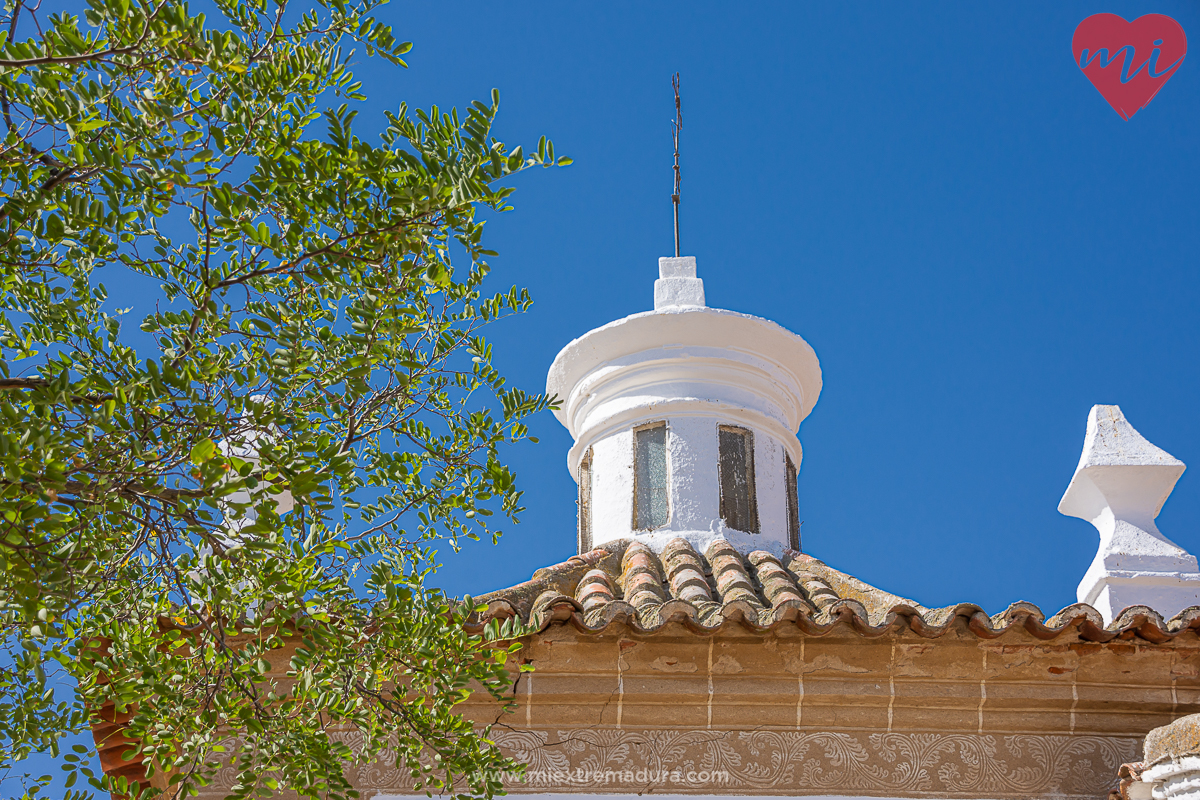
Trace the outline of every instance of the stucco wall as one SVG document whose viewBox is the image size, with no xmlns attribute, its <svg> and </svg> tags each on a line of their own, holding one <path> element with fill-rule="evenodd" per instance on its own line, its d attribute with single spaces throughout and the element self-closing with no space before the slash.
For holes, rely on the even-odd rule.
<svg viewBox="0 0 1200 800">
<path fill-rule="evenodd" d="M 722 535 L 745 552 L 760 549 L 781 555 L 788 545 L 785 449 L 775 437 L 753 427 L 755 491 L 760 532 L 753 534 L 729 529 L 720 517 L 720 490 L 718 474 L 718 426 L 729 421 L 715 416 L 666 417 L 669 485 L 669 524 L 652 531 L 638 531 L 634 521 L 634 449 L 632 429 L 617 430 L 592 444 L 592 545 L 636 537 L 659 552 L 673 538 L 684 537 L 701 551 L 714 539 Z"/>
</svg>

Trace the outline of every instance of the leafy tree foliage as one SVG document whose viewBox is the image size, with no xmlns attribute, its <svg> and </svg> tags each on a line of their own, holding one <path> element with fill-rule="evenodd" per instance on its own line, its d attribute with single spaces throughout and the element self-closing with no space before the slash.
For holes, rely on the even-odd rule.
<svg viewBox="0 0 1200 800">
<path fill-rule="evenodd" d="M 25 0 L 14 0 L 0 32 L 0 282 L 0 624 L 6 656 L 0 669 L 0 767 L 9 768 L 33 751 L 56 753 L 62 736 L 87 729 L 100 709 L 126 717 L 127 760 L 144 762 L 151 781 L 144 787 L 93 774 L 80 754 L 64 754 L 70 783 L 105 791 L 195 794 L 224 760 L 237 769 L 236 797 L 289 788 L 306 797 L 352 797 L 342 766 L 387 754 L 418 788 L 482 795 L 498 792 L 496 772 L 514 767 L 454 708 L 475 687 L 506 697 L 510 629 L 472 637 L 462 627 L 470 608 L 429 587 L 432 541 L 497 536 L 487 517 L 521 511 L 514 475 L 499 460 L 499 446 L 528 437 L 523 420 L 549 402 L 505 386 L 480 327 L 529 307 L 524 290 L 483 294 L 488 268 L 479 209 L 507 210 L 505 178 L 528 167 L 567 163 L 544 138 L 528 156 L 491 138 L 498 97 L 459 112 L 395 110 L 377 144 L 358 137 L 349 103 L 365 99 L 348 65 L 363 54 L 400 66 L 409 47 L 373 16 L 379 0 L 325 0 L 302 10 L 283 0 L 210 0 L 211 20 L 178 0 L 89 0 L 84 16 L 41 14 Z M 162 302 L 140 320 L 121 307 L 122 287 L 137 279 L 161 285 Z"/>
</svg>

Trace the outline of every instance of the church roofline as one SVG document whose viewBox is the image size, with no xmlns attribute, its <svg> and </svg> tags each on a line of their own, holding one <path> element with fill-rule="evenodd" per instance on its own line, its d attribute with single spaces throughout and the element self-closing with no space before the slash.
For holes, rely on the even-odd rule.
<svg viewBox="0 0 1200 800">
<path fill-rule="evenodd" d="M 805 554 L 790 552 L 781 560 L 762 550 L 743 556 L 725 542 L 713 542 L 702 555 L 682 538 L 668 545 L 659 556 L 639 541 L 618 540 L 536 572 L 531 580 L 475 599 L 488 606 L 472 628 L 492 619 L 516 617 L 541 632 L 556 624 L 568 624 L 583 634 L 602 634 L 611 627 L 627 626 L 637 633 L 654 634 L 677 622 L 695 635 L 708 636 L 734 626 L 765 633 L 786 625 L 798 627 L 804 634 L 821 636 L 842 625 L 868 639 L 907 629 L 921 638 L 936 639 L 952 632 L 968 632 L 983 640 L 995 639 L 1019 627 L 1043 642 L 1066 638 L 1099 643 L 1137 639 L 1161 645 L 1188 631 L 1200 632 L 1200 607 L 1190 607 L 1168 620 L 1144 605 L 1127 608 L 1107 626 L 1097 609 L 1082 603 L 1069 606 L 1049 618 L 1033 603 L 1017 602 L 995 616 L 970 603 L 931 609 L 862 582 Z"/>
</svg>

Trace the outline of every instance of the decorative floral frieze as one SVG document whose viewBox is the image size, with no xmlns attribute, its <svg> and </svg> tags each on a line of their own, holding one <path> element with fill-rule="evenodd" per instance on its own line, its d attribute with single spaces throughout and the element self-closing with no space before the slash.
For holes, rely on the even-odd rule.
<svg viewBox="0 0 1200 800">
<path fill-rule="evenodd" d="M 1138 738 L 1083 735 L 994 735 L 834 731 L 700 731 L 596 729 L 558 730 L 494 730 L 493 739 L 507 753 L 528 766 L 523 781 L 509 775 L 506 782 L 511 793 L 531 792 L 796 795 L 831 794 L 932 798 L 1103 798 L 1114 785 L 1120 764 L 1136 760 L 1142 742 Z M 411 777 L 393 766 L 395 754 L 386 751 L 378 761 L 351 769 L 351 781 L 365 796 L 411 794 Z M 204 794 L 219 792 L 223 797 L 236 781 L 235 771 L 227 765 Z M 348 732 L 335 735 L 355 749 L 360 735 Z"/>
<path fill-rule="evenodd" d="M 502 748 L 529 766 L 525 783 L 511 786 L 513 791 L 638 792 L 729 794 L 777 794 L 882 793 L 928 797 L 1104 797 L 1114 784 L 1119 764 L 1135 759 L 1141 742 L 1133 737 L 781 731 L 697 731 L 588 729 L 551 731 L 499 731 L 494 738 Z"/>
</svg>

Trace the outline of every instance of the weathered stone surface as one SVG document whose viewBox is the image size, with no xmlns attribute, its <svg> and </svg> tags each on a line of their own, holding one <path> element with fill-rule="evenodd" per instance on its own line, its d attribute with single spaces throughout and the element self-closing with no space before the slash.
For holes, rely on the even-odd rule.
<svg viewBox="0 0 1200 800">
<path fill-rule="evenodd" d="M 1144 747 L 1144 760 L 1147 767 L 1168 759 L 1200 755 L 1200 714 L 1192 714 L 1176 720 L 1167 725 L 1154 729 L 1147 734 Z"/>
<path fill-rule="evenodd" d="M 846 622 L 819 636 L 804 634 L 794 624 L 758 632 L 730 625 L 709 636 L 699 636 L 678 622 L 646 634 L 615 622 L 599 635 L 560 623 L 531 638 L 522 655 L 535 665 L 534 681 L 497 741 L 531 766 L 530 782 L 512 791 L 731 794 L 1021 798 L 1102 797 L 1117 787 L 1119 766 L 1136 760 L 1145 732 L 1200 709 L 1200 695 L 1194 690 L 1200 645 L 1193 633 L 1157 645 L 1133 638 L 1093 643 L 1065 633 L 1047 641 L 1020 627 L 996 639 L 981 639 L 967 630 L 928 640 L 907 629 L 866 639 Z M 585 660 L 589 666 L 573 680 L 598 681 L 605 675 L 604 691 L 572 691 L 572 700 L 590 698 L 591 713 L 561 703 L 552 671 Z M 490 706 L 479 718 L 496 719 Z M 553 653 L 552 661 L 539 660 L 538 653 Z M 708 769 L 707 783 L 694 776 Z"/>
</svg>

